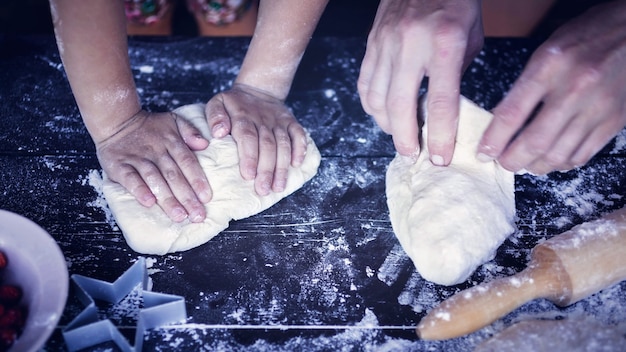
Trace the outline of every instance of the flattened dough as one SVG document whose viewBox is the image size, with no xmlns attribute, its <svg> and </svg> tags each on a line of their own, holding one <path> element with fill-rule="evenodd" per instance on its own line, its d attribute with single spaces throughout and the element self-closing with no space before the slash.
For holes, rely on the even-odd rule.
<svg viewBox="0 0 626 352">
<path fill-rule="evenodd" d="M 137 252 L 145 254 L 163 254 L 186 250 L 202 245 L 228 227 L 230 221 L 245 218 L 263 211 L 298 189 L 316 174 L 321 158 L 320 154 L 313 141 L 307 136 L 308 143 L 306 156 L 300 168 L 289 167 L 288 180 L 285 190 L 279 193 L 272 192 L 266 196 L 260 196 L 255 193 L 253 180 L 244 180 L 240 174 L 236 143 L 228 136 L 221 139 L 212 139 L 207 149 L 195 153 L 209 180 L 213 191 L 213 199 L 205 205 L 207 217 L 203 223 L 193 223 L 188 220 L 178 223 L 171 221 L 159 206 L 145 207 L 136 201 L 134 197 L 119 184 L 112 181 L 104 175 L 103 192 L 111 210 L 130 247 Z M 204 103 L 180 107 L 175 112 L 195 125 L 207 139 L 211 139 L 204 112 Z"/>
<path fill-rule="evenodd" d="M 494 161 L 485 163 L 478 161 L 475 156 L 478 143 L 493 115 L 461 96 L 459 124 L 454 156 L 450 165 L 446 167 L 435 166 L 430 162 L 426 143 L 422 142 L 422 150 L 416 162 L 412 163 L 409 158 L 397 155 L 389 165 L 386 176 L 386 194 L 392 227 L 404 250 L 412 260 L 417 270 L 424 279 L 443 285 L 452 285 L 465 281 L 478 266 L 492 259 L 496 250 L 514 229 L 515 206 L 514 197 L 514 174 L 506 170 Z M 426 115 L 421 140 L 426 141 L 428 120 Z"/>
</svg>

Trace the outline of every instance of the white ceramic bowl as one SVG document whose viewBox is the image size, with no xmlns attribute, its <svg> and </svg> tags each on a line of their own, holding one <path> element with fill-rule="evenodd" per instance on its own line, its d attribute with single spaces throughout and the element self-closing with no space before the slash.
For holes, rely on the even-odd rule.
<svg viewBox="0 0 626 352">
<path fill-rule="evenodd" d="M 63 312 L 67 300 L 69 284 L 67 265 L 63 254 L 54 239 L 44 230 L 32 221 L 24 217 L 8 211 L 0 210 L 0 248 L 7 256 L 8 264 L 3 275 L 3 282 L 15 284 L 21 287 L 24 293 L 22 303 L 27 306 L 28 312 L 25 328 L 9 351 L 36 351 L 43 346 L 54 330 Z"/>
</svg>

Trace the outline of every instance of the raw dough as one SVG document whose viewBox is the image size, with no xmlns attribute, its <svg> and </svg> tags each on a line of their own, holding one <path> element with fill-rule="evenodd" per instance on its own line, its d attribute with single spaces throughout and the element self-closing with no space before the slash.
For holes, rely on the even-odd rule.
<svg viewBox="0 0 626 352">
<path fill-rule="evenodd" d="M 619 328 L 602 324 L 589 318 L 584 319 L 544 320 L 528 320 L 517 323 L 477 346 L 474 352 L 549 352 L 564 351 L 573 352 L 577 351 L 600 352 L 622 352 L 626 343 L 626 335 Z"/>
<path fill-rule="evenodd" d="M 301 167 L 289 169 L 287 186 L 283 192 L 260 196 L 254 191 L 254 180 L 244 180 L 240 175 L 236 144 L 231 136 L 220 139 L 212 139 L 208 148 L 195 153 L 209 180 L 213 191 L 213 198 L 206 206 L 207 217 L 203 223 L 193 223 L 188 220 L 178 223 L 171 221 L 159 206 L 145 207 L 136 201 L 134 197 L 119 184 L 112 181 L 104 175 L 103 192 L 111 210 L 130 247 L 137 252 L 147 254 L 163 254 L 191 249 L 207 242 L 227 227 L 230 221 L 245 218 L 263 211 L 298 189 L 315 175 L 321 159 L 320 153 L 309 136 L 306 156 Z M 211 139 L 205 116 L 203 103 L 180 107 L 175 112 L 195 125 L 205 137 Z"/>
<path fill-rule="evenodd" d="M 424 279 L 443 285 L 453 285 L 464 281 L 480 265 L 493 258 L 496 250 L 510 233 L 514 231 L 515 204 L 514 199 L 514 174 L 506 170 L 494 161 L 485 163 L 478 161 L 475 156 L 478 143 L 493 115 L 461 96 L 458 133 L 454 155 L 451 164 L 446 167 L 435 166 L 430 162 L 426 143 L 422 142 L 422 150 L 416 162 L 412 163 L 410 158 L 397 155 L 390 164 L 386 176 L 386 193 L 392 227 L 403 248 L 415 265 L 417 270 Z M 422 129 L 422 140 L 426 141 L 428 116 L 424 116 L 425 123 Z"/>
</svg>

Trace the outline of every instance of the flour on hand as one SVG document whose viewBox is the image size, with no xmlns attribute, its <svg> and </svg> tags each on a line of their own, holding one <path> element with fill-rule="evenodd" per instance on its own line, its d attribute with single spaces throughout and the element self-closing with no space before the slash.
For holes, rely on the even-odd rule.
<svg viewBox="0 0 626 352">
<path fill-rule="evenodd" d="M 415 164 L 410 158 L 397 155 L 389 165 L 386 176 L 386 193 L 392 227 L 401 245 L 413 262 L 417 270 L 424 279 L 443 285 L 453 285 L 464 281 L 481 265 L 493 258 L 496 250 L 515 229 L 514 174 L 506 170 L 494 161 L 483 163 L 475 158 L 476 150 L 482 134 L 491 120 L 492 115 L 465 98 L 461 97 L 458 131 L 454 155 L 450 165 L 446 167 L 436 166 L 430 163 L 426 140 L 428 120 L 426 115 L 422 135 L 422 150 Z"/>
<path fill-rule="evenodd" d="M 321 158 L 320 154 L 311 138 L 307 137 L 308 144 L 305 159 L 299 168 L 290 167 L 286 186 L 283 192 L 272 192 L 265 196 L 259 196 L 254 189 L 254 180 L 245 180 L 240 176 L 237 146 L 231 136 L 218 139 L 211 139 L 208 125 L 205 117 L 203 104 L 194 104 L 181 107 L 173 112 L 193 123 L 210 142 L 208 148 L 195 153 L 211 185 L 213 192 L 213 199 L 205 205 L 207 217 L 202 223 L 193 223 L 188 220 L 178 223 L 172 221 L 159 206 L 144 207 L 122 186 L 104 176 L 103 192 L 111 210 L 130 247 L 137 252 L 145 254 L 163 254 L 186 250 L 202 245 L 228 227 L 230 221 L 245 218 L 264 211 L 282 199 L 300 188 L 316 174 Z"/>
</svg>

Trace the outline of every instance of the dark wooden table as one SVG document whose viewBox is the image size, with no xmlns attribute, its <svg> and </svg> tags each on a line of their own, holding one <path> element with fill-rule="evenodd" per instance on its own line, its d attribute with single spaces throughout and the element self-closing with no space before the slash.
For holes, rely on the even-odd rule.
<svg viewBox="0 0 626 352">
<path fill-rule="evenodd" d="M 446 288 L 422 280 L 397 242 L 389 222 L 384 189 L 384 172 L 394 153 L 392 142 L 361 109 L 355 85 L 364 48 L 364 39 L 314 38 L 303 60 L 288 101 L 299 121 L 310 131 L 323 156 L 318 175 L 297 192 L 261 214 L 236 222 L 207 244 L 182 253 L 147 257 L 154 291 L 184 296 L 190 321 L 178 328 L 155 330 L 146 335 L 145 350 L 171 351 L 190 350 L 304 350 L 308 351 L 409 350 L 465 351 L 517 321 L 529 318 L 561 319 L 571 316 L 591 316 L 608 325 L 626 325 L 626 282 L 564 309 L 543 300 L 532 301 L 491 326 L 465 337 L 441 342 L 418 341 L 413 328 L 429 309 L 455 292 L 481 282 L 517 272 L 525 266 L 530 250 L 536 243 L 625 204 L 624 142 L 626 134 L 621 134 L 584 168 L 546 177 L 516 176 L 518 231 L 503 244 L 494 260 L 480 267 L 466 283 Z M 63 70 L 53 37 L 0 37 L 0 208 L 27 216 L 51 233 L 65 254 L 70 273 L 114 281 L 141 256 L 126 245 L 95 183 L 100 169 L 92 143 L 82 123 Z M 248 45 L 248 39 L 155 38 L 130 40 L 132 67 L 143 104 L 150 110 L 163 111 L 196 102 L 205 102 L 214 94 L 230 86 Z M 462 93 L 486 108 L 493 108 L 521 71 L 536 43 L 525 40 L 490 39 L 463 79 Z M 70 297 L 65 313 L 46 347 L 50 351 L 65 349 L 61 331 L 81 309 Z M 122 330 L 131 337 L 133 325 L 119 322 Z"/>
</svg>

